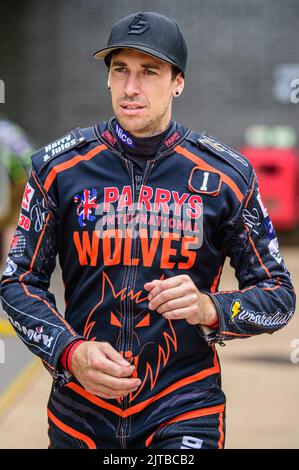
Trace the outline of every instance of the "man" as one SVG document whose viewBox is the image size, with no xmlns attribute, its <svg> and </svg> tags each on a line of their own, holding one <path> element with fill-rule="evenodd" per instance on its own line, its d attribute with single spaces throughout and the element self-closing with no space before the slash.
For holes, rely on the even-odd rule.
<svg viewBox="0 0 299 470">
<path fill-rule="evenodd" d="M 182 34 L 174 21 L 157 13 L 143 11 L 124 18 L 113 26 L 106 48 L 95 53 L 95 58 L 104 58 L 109 70 L 108 81 L 115 118 L 86 129 L 78 128 L 34 154 L 32 172 L 24 194 L 21 212 L 28 222 L 26 226 L 18 226 L 2 280 L 1 294 L 4 308 L 21 339 L 41 358 L 54 379 L 48 410 L 50 448 L 223 448 L 225 432 L 225 395 L 221 389 L 220 370 L 215 344 L 236 338 L 244 338 L 263 333 L 272 333 L 285 325 L 294 313 L 295 297 L 289 274 L 279 252 L 274 230 L 260 197 L 255 174 L 247 160 L 209 136 L 196 133 L 171 120 L 172 100 L 183 92 L 187 52 Z M 48 290 L 57 252 L 59 257 L 65 289 L 66 309 L 64 318 L 57 310 L 54 297 Z M 217 292 L 225 256 L 229 256 L 240 285 L 239 291 Z M 30 217 L 30 210 L 39 207 L 39 219 Z"/>
</svg>

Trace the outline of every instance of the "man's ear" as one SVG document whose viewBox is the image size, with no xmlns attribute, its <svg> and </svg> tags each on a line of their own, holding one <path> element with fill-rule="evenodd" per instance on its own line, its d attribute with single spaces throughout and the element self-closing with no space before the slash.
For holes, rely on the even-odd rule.
<svg viewBox="0 0 299 470">
<path fill-rule="evenodd" d="M 107 87 L 109 91 L 110 89 L 110 68 L 108 69 L 107 82 Z"/>
<path fill-rule="evenodd" d="M 175 80 L 176 82 L 176 89 L 179 93 L 179 95 L 181 94 L 184 88 L 184 78 L 182 74 L 183 73 L 179 73 L 176 78 Z"/>
</svg>

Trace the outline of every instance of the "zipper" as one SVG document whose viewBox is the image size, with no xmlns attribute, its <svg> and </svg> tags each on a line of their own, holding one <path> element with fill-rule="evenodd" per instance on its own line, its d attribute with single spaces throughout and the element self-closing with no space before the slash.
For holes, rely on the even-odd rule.
<svg viewBox="0 0 299 470">
<path fill-rule="evenodd" d="M 139 198 L 139 195 L 142 183 L 143 175 L 135 174 L 135 188 L 136 186 L 135 201 L 133 201 L 137 203 Z"/>
<path fill-rule="evenodd" d="M 141 187 L 143 182 L 144 177 L 146 173 L 146 167 L 143 174 L 134 174 L 134 168 L 132 164 L 131 173 L 131 180 L 133 196 L 134 205 L 136 204 L 135 208 L 136 208 L 133 215 L 135 218 L 138 211 L 137 206 L 138 201 Z M 139 240 L 135 237 L 136 233 L 136 225 L 134 225 L 134 230 L 132 234 L 132 241 L 130 258 L 133 259 L 136 253 L 137 249 L 137 243 L 135 242 Z M 125 332 L 124 337 L 124 345 L 123 350 L 125 353 L 127 346 L 127 340 L 126 342 L 128 336 L 129 330 L 127 323 L 128 323 L 128 319 L 125 314 L 124 319 L 124 328 Z M 131 288 L 131 275 L 132 271 L 135 266 L 131 265 L 129 267 L 129 272 L 126 285 L 127 291 Z M 128 164 L 131 165 L 131 163 Z"/>
<path fill-rule="evenodd" d="M 142 174 L 136 173 L 135 174 L 133 162 L 129 162 L 130 173 L 134 205 L 134 210 L 132 216 L 134 219 L 138 214 L 139 210 L 137 205 L 141 188 L 153 165 L 153 162 L 147 162 Z M 124 319 L 123 323 L 124 335 L 123 351 L 125 355 L 126 349 L 131 350 L 132 348 L 128 343 L 130 332 L 133 328 L 133 318 L 130 317 L 131 314 L 130 309 L 130 299 L 127 297 L 124 304 Z M 133 225 L 132 241 L 131 250 L 131 260 L 135 257 L 137 253 L 140 240 L 136 235 L 139 230 L 139 223 Z M 126 449 L 126 443 L 128 424 L 128 420 L 131 418 L 120 418 L 121 422 L 119 428 L 119 434 L 121 438 L 122 447 Z M 132 286 L 132 277 L 137 266 L 130 264 L 126 285 L 125 285 L 127 293 Z M 121 402 L 121 407 L 124 411 L 129 406 L 129 399 L 126 395 Z M 138 225 L 138 228 L 135 226 Z"/>
</svg>

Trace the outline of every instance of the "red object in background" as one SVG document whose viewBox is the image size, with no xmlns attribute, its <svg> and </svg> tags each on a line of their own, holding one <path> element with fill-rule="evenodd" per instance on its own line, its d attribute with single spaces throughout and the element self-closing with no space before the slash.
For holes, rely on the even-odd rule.
<svg viewBox="0 0 299 470">
<path fill-rule="evenodd" d="M 298 155 L 295 149 L 291 148 L 266 148 L 244 147 L 241 152 L 252 164 L 258 176 L 259 186 L 262 199 L 268 211 L 275 228 L 280 229 L 291 229 L 296 226 L 298 219 L 298 215 L 296 209 L 297 204 L 296 183 L 299 177 L 297 170 L 298 164 Z"/>
</svg>

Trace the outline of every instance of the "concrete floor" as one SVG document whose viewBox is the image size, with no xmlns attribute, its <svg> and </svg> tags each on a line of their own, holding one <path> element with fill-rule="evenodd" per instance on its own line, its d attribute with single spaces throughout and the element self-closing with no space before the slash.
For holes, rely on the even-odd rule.
<svg viewBox="0 0 299 470">
<path fill-rule="evenodd" d="M 223 387 L 227 396 L 227 431 L 226 448 L 299 448 L 299 435 L 298 431 L 299 415 L 299 364 L 291 363 L 292 343 L 296 338 L 299 344 L 299 317 L 296 315 L 289 325 L 273 335 L 264 335 L 250 339 L 227 342 L 225 347 L 218 347 L 222 365 Z M 0 399 L 0 448 L 46 448 L 48 444 L 47 433 L 46 406 L 51 384 L 50 377 L 41 366 L 35 368 L 29 380 L 23 382 L 11 401 L 1 408 L 1 395 Z M 12 375 L 17 375 L 22 367 L 31 360 L 23 346 L 16 346 L 16 340 L 9 340 L 8 354 L 7 371 L 0 363 L 0 372 L 1 382 L 7 386 L 11 385 Z M 282 252 L 293 279 L 296 291 L 299 291 L 299 248 L 283 248 Z M 221 289 L 229 289 L 237 287 L 232 271 L 226 266 L 221 283 Z M 56 295 L 59 308 L 63 308 L 63 301 L 58 269 L 53 277 L 52 290 Z M 299 350 L 296 356 L 293 350 L 293 355 L 299 359 Z"/>
</svg>

